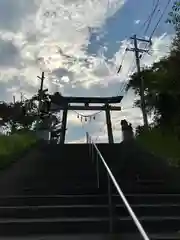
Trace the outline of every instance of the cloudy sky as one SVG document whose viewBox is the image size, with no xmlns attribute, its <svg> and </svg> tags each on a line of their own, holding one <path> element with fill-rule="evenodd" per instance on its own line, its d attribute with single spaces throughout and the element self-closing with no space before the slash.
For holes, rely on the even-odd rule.
<svg viewBox="0 0 180 240">
<path fill-rule="evenodd" d="M 12 101 L 13 94 L 19 101 L 21 92 L 27 98 L 36 92 L 40 84 L 37 76 L 41 74 L 41 71 L 45 71 L 46 80 L 45 85 L 50 92 L 59 91 L 64 95 L 79 96 L 109 96 L 124 95 L 121 105 L 123 111 L 112 113 L 112 118 L 115 141 L 121 141 L 120 121 L 125 118 L 132 123 L 134 127 L 142 122 L 142 115 L 140 110 L 136 108 L 132 108 L 135 97 L 132 91 L 126 93 L 123 91 L 128 79 L 129 74 L 135 70 L 134 53 L 128 52 L 125 56 L 121 72 L 117 75 L 117 70 L 123 58 L 126 47 L 131 47 L 130 37 L 134 34 L 144 38 L 150 36 L 168 0 L 51 0 L 0 0 L 0 100 Z M 66 142 L 84 142 L 85 130 L 88 130 L 96 141 L 107 142 L 107 134 L 104 113 L 97 114 L 95 120 L 85 122 L 77 118 L 76 112 L 69 112 L 68 117 L 68 128 Z M 152 39 L 153 43 L 151 51 L 151 55 L 145 54 L 142 59 L 141 66 L 149 65 L 168 53 L 170 44 L 173 36 L 173 31 L 172 27 L 166 24 L 167 14 L 173 4 L 170 4 Z M 159 4 L 151 22 L 147 19 L 158 1 Z M 89 115 L 94 112 L 79 112 L 84 115 Z M 149 23 L 148 31 L 146 30 Z"/>
</svg>

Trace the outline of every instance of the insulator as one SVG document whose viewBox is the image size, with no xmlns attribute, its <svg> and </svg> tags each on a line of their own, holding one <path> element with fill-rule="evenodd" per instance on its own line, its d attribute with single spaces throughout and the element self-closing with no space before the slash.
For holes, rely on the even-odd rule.
<svg viewBox="0 0 180 240">
<path fill-rule="evenodd" d="M 87 122 L 87 118 L 85 118 L 86 123 Z"/>
<path fill-rule="evenodd" d="M 77 115 L 77 118 L 79 118 L 79 115 Z"/>
<path fill-rule="evenodd" d="M 93 119 L 95 120 L 96 118 L 94 115 Z"/>
<path fill-rule="evenodd" d="M 83 119 L 81 115 L 81 123 Z"/>
</svg>

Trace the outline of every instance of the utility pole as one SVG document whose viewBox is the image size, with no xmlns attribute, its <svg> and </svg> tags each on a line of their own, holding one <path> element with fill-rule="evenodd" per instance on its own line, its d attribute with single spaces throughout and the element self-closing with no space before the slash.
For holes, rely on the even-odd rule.
<svg viewBox="0 0 180 240">
<path fill-rule="evenodd" d="M 45 77 L 44 78 L 44 73 L 43 71 L 41 77 L 37 76 L 41 81 L 40 88 L 40 92 L 44 91 L 43 90 L 44 79 Z"/>
<path fill-rule="evenodd" d="M 41 81 L 40 85 L 39 94 L 39 101 L 38 112 L 38 116 L 40 113 L 41 103 L 42 101 L 43 91 L 44 77 L 45 79 L 44 74 L 44 73 L 43 71 L 41 77 L 37 76 Z"/>
<path fill-rule="evenodd" d="M 144 126 L 146 128 L 148 128 L 148 121 L 147 116 L 145 103 L 144 90 L 144 80 L 142 76 L 141 77 L 140 61 L 140 57 L 139 53 L 149 52 L 145 49 L 139 49 L 138 46 L 138 41 L 143 42 L 145 42 L 151 44 L 151 40 L 141 39 L 136 37 L 138 36 L 134 35 L 134 36 L 130 38 L 134 41 L 134 48 L 127 48 L 127 51 L 133 51 L 135 54 L 137 70 L 138 77 L 141 83 L 140 89 L 141 103 L 141 107 L 143 116 Z"/>
<path fill-rule="evenodd" d="M 15 96 L 13 96 L 13 104 L 15 104 L 16 103 Z"/>
<path fill-rule="evenodd" d="M 40 119 L 41 105 L 42 101 L 43 87 L 44 80 L 45 76 L 44 78 L 44 72 L 42 72 L 41 78 L 40 76 L 36 76 L 41 80 L 40 87 L 40 89 L 38 91 L 38 108 L 37 117 L 37 121 L 36 124 L 37 122 L 36 130 L 38 133 L 38 127 Z"/>
<path fill-rule="evenodd" d="M 23 93 L 21 91 L 20 95 L 21 103 L 23 102 Z"/>
</svg>

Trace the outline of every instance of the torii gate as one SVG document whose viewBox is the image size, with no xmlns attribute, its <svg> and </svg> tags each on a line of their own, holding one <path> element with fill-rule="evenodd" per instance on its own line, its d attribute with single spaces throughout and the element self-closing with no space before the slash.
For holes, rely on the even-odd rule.
<svg viewBox="0 0 180 240">
<path fill-rule="evenodd" d="M 60 142 L 62 144 L 64 144 L 65 140 L 66 130 L 67 120 L 67 116 L 68 110 L 74 110 L 79 111 L 77 110 L 105 111 L 106 115 L 106 122 L 107 126 L 108 136 L 109 143 L 114 143 L 112 128 L 111 118 L 110 111 L 121 111 L 121 107 L 119 106 L 112 106 L 109 104 L 115 104 L 120 103 L 123 97 L 124 96 L 106 97 L 65 97 L 58 93 L 54 94 L 56 95 L 49 95 L 52 104 L 51 104 L 50 112 L 56 112 L 62 110 L 63 110 L 62 128 Z M 41 101 L 41 95 L 42 93 L 47 91 L 47 89 L 43 91 L 44 76 L 44 72 L 42 72 L 42 76 L 41 77 L 37 77 L 41 80 L 40 91 L 39 89 L 40 96 L 39 101 Z M 104 105 L 93 106 L 89 106 L 92 104 L 102 104 Z M 83 104 L 82 106 L 74 105 L 72 104 L 76 104 L 79 103 Z M 55 105 L 54 107 L 51 105 L 53 104 Z"/>
<path fill-rule="evenodd" d="M 65 140 L 66 130 L 67 120 L 67 116 L 68 110 L 77 110 L 75 111 L 82 110 L 86 110 L 105 111 L 106 115 L 106 119 L 109 143 L 114 143 L 112 128 L 111 118 L 110 111 L 120 111 L 122 107 L 118 106 L 112 106 L 109 104 L 115 104 L 120 103 L 123 97 L 124 96 L 108 97 L 69 97 L 61 96 L 61 95 L 57 93 L 56 95 L 52 96 L 50 96 L 51 102 L 55 106 L 51 106 L 50 112 L 56 112 L 61 110 L 63 111 L 62 128 L 62 132 L 60 140 L 60 144 L 64 144 Z M 73 104 L 77 104 L 78 103 L 84 104 L 80 106 Z M 91 104 L 102 104 L 100 105 L 92 106 Z"/>
</svg>

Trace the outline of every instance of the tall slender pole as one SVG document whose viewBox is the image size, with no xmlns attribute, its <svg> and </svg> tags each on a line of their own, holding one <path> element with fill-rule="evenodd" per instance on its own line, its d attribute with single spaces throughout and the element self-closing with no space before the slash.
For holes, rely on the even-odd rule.
<svg viewBox="0 0 180 240">
<path fill-rule="evenodd" d="M 39 77 L 37 77 L 41 79 L 40 90 L 41 92 L 43 89 L 44 80 L 45 76 L 44 78 L 44 72 L 42 72 L 42 74 L 41 78 Z"/>
<path fill-rule="evenodd" d="M 39 79 L 41 80 L 39 92 L 39 101 L 38 112 L 38 116 L 40 114 L 40 110 L 42 98 L 43 88 L 44 80 L 45 78 L 44 73 L 43 71 L 41 77 L 38 76 Z"/>
<path fill-rule="evenodd" d="M 136 59 L 136 63 L 137 69 L 138 79 L 140 80 L 141 84 L 140 89 L 141 103 L 141 107 L 143 116 L 144 124 L 145 127 L 148 127 L 148 122 L 145 106 L 144 88 L 144 79 L 141 75 L 140 62 L 139 51 L 137 41 L 136 35 L 134 35 L 134 50 Z"/>
<path fill-rule="evenodd" d="M 109 232 L 112 233 L 113 233 L 113 214 L 112 197 L 112 190 L 111 183 L 108 173 L 107 175 L 107 179 L 108 183 L 107 181 L 108 187 L 108 197 L 109 213 Z M 107 127 L 109 143 L 114 143 L 112 128 L 111 117 L 110 113 L 109 104 L 106 104 L 106 117 Z"/>
<path fill-rule="evenodd" d="M 100 181 L 99 170 L 99 156 L 96 152 L 96 168 L 97 182 L 97 187 L 99 190 L 100 185 Z"/>
<path fill-rule="evenodd" d="M 105 113 L 106 111 L 106 117 L 107 129 L 108 135 L 109 143 L 114 143 L 113 134 L 112 130 L 111 117 L 110 113 L 109 104 L 106 104 L 106 108 Z"/>
<path fill-rule="evenodd" d="M 21 103 L 23 102 L 23 93 L 21 91 L 20 95 Z"/>
<path fill-rule="evenodd" d="M 141 84 L 140 83 L 140 88 L 141 104 L 141 108 L 143 116 L 144 126 L 146 128 L 148 128 L 148 120 L 146 110 L 145 98 L 144 93 L 144 80 L 142 76 L 141 77 L 140 60 L 139 52 L 144 53 L 149 51 L 145 49 L 139 49 L 138 46 L 138 41 L 145 42 L 151 44 L 151 40 L 141 39 L 136 37 L 138 36 L 134 35 L 134 36 L 130 38 L 134 41 L 134 48 L 130 48 L 125 49 L 128 51 L 133 51 L 135 54 L 137 70 L 138 78 L 139 79 Z"/>
<path fill-rule="evenodd" d="M 87 131 L 86 133 L 86 142 L 88 145 L 89 141 L 89 135 Z"/>
<path fill-rule="evenodd" d="M 15 104 L 15 100 L 16 102 L 15 97 L 15 96 L 13 96 L 13 104 Z"/>
<path fill-rule="evenodd" d="M 60 140 L 60 144 L 64 144 L 65 142 L 66 128 L 67 122 L 67 118 L 68 108 L 65 108 L 63 111 L 62 127 L 61 137 Z"/>
<path fill-rule="evenodd" d="M 112 233 L 113 233 L 113 212 L 112 197 L 112 191 L 111 180 L 108 173 L 107 173 L 108 189 L 108 197 L 109 213 L 109 232 Z"/>
<path fill-rule="evenodd" d="M 37 123 L 36 127 L 36 131 L 38 131 L 38 127 L 40 120 L 40 115 L 41 107 L 42 97 L 43 87 L 44 81 L 45 75 L 44 77 L 44 73 L 43 71 L 41 77 L 37 76 L 41 81 L 40 86 L 40 88 L 38 92 L 38 107 L 37 120 L 36 125 Z"/>
</svg>

